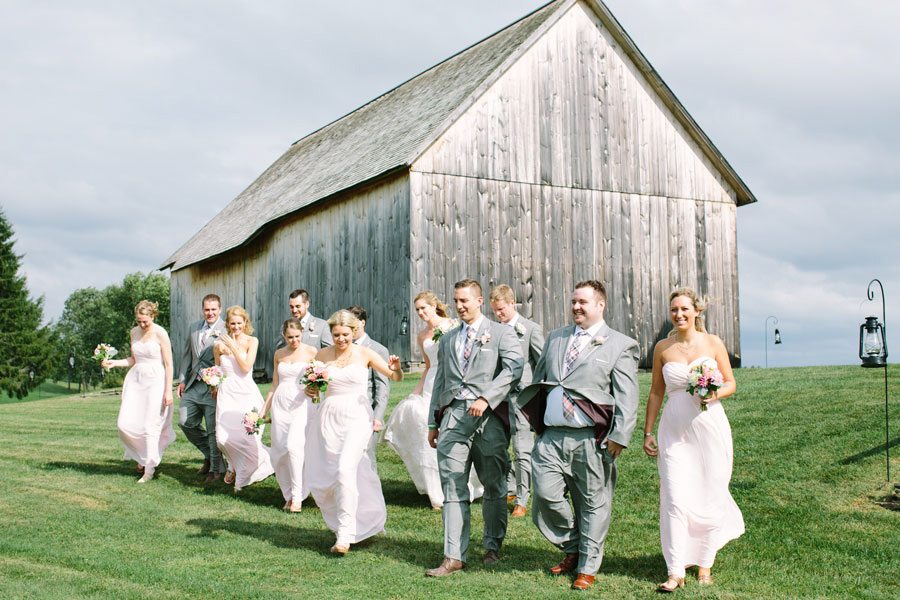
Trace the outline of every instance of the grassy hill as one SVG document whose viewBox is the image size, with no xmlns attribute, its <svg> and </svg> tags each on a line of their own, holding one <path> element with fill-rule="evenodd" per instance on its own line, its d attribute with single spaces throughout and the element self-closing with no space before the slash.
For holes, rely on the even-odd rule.
<svg viewBox="0 0 900 600">
<path fill-rule="evenodd" d="M 425 579 L 423 571 L 441 560 L 441 518 L 415 490 L 398 457 L 387 447 L 379 448 L 379 469 L 388 506 L 387 533 L 357 546 L 342 560 L 327 553 L 333 538 L 310 499 L 301 514 L 283 514 L 281 497 L 273 477 L 235 494 L 224 486 L 203 487 L 195 474 L 198 454 L 181 434 L 165 456 L 158 480 L 139 486 L 131 463 L 124 462 L 115 429 L 117 396 L 66 396 L 63 385 L 16 403 L 0 400 L 0 596 L 7 598 L 453 598 L 466 597 L 531 599 L 571 597 L 570 580 L 543 574 L 560 556 L 539 534 L 529 518 L 512 520 L 500 564 L 492 569 L 480 566 L 480 509 L 473 510 L 473 555 L 468 571 L 444 580 Z M 725 401 L 735 438 L 734 495 L 744 514 L 748 532 L 719 553 L 711 588 L 688 584 L 681 598 L 896 598 L 900 593 L 900 514 L 875 505 L 872 499 L 885 494 L 883 373 L 854 367 L 814 367 L 806 368 L 737 370 L 739 394 Z M 648 598 L 666 571 L 659 546 L 656 464 L 642 454 L 639 433 L 621 459 L 612 526 L 597 587 L 587 594 L 609 598 Z M 900 432 L 899 387 L 894 366 L 891 371 L 893 432 Z M 900 482 L 900 435 L 893 433 L 893 479 Z M 392 406 L 414 386 L 411 377 L 392 391 Z M 641 375 L 642 395 L 649 389 L 649 376 Z"/>
</svg>

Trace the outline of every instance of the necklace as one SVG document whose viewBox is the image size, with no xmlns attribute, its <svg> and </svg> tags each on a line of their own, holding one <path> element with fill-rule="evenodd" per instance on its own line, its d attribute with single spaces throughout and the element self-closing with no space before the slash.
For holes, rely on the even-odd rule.
<svg viewBox="0 0 900 600">
<path fill-rule="evenodd" d="M 684 340 L 676 341 L 673 345 L 674 349 L 679 352 L 682 356 L 686 357 L 691 354 L 690 350 L 694 348 L 694 343 Z"/>
<path fill-rule="evenodd" d="M 335 366 L 341 368 L 345 368 L 349 364 L 353 355 L 352 346 L 346 350 L 339 356 L 337 356 L 334 362 Z"/>
</svg>

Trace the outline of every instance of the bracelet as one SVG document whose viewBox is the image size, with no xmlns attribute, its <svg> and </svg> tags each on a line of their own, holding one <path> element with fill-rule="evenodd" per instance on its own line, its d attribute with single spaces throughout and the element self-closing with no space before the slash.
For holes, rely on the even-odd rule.
<svg viewBox="0 0 900 600">
<path fill-rule="evenodd" d="M 651 432 L 644 432 L 644 437 L 652 437 L 653 435 L 653 433 Z"/>
</svg>

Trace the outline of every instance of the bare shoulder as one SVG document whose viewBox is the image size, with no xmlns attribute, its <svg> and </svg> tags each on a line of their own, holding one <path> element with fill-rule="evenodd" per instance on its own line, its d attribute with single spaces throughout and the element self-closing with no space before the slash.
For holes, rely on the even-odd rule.
<svg viewBox="0 0 900 600">
<path fill-rule="evenodd" d="M 162 327 L 158 325 L 154 325 L 154 330 L 155 334 L 163 340 L 168 340 L 169 338 L 168 332 Z"/>
<path fill-rule="evenodd" d="M 675 338 L 665 338 L 658 341 L 654 347 L 654 352 L 658 352 L 663 353 L 675 343 Z"/>
<path fill-rule="evenodd" d="M 708 344 L 712 347 L 716 349 L 725 349 L 725 344 L 719 336 L 710 333 L 706 333 L 706 340 Z"/>
</svg>

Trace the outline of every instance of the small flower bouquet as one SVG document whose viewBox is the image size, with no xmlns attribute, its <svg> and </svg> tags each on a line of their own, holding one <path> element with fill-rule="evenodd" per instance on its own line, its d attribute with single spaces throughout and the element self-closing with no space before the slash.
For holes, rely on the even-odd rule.
<svg viewBox="0 0 900 600">
<path fill-rule="evenodd" d="M 211 387 L 216 388 L 226 379 L 226 375 L 223 369 L 219 366 L 214 365 L 200 370 L 199 375 L 204 383 Z"/>
<path fill-rule="evenodd" d="M 447 320 L 438 325 L 434 330 L 432 337 L 432 341 L 438 342 L 443 335 L 459 325 L 459 321 L 455 319 Z"/>
<path fill-rule="evenodd" d="M 313 361 L 308 366 L 299 380 L 300 385 L 317 390 L 320 394 L 328 390 L 328 385 L 331 380 L 326 363 L 319 361 Z M 318 402 L 318 397 L 311 399 L 314 403 Z"/>
<path fill-rule="evenodd" d="M 723 374 L 718 370 L 715 361 L 705 360 L 690 369 L 689 376 L 689 384 L 687 388 L 688 393 L 697 396 L 700 400 L 700 411 L 706 411 L 709 400 L 714 394 L 724 383 Z"/>
<path fill-rule="evenodd" d="M 252 410 L 244 415 L 242 423 L 248 435 L 252 435 L 259 434 L 260 428 L 265 423 L 264 419 L 260 418 L 259 411 L 254 407 Z"/>
<path fill-rule="evenodd" d="M 106 343 L 99 343 L 93 351 L 93 359 L 100 363 L 106 360 L 112 359 L 118 352 L 116 348 Z"/>
</svg>

